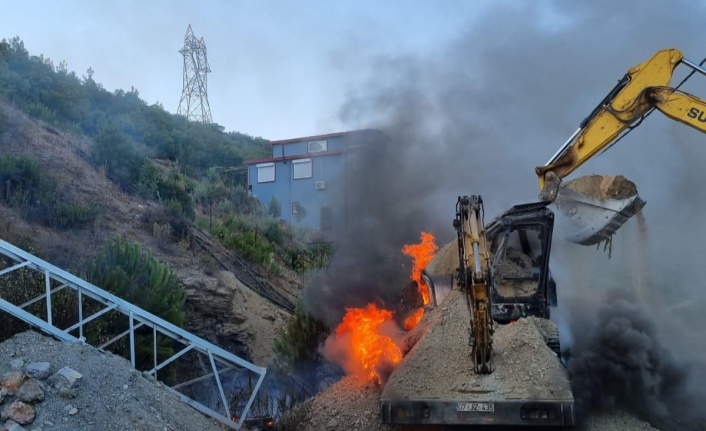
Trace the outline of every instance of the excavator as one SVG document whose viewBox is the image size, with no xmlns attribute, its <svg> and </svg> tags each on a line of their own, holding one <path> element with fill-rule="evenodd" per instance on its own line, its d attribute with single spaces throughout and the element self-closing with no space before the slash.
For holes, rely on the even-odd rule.
<svg viewBox="0 0 706 431">
<path fill-rule="evenodd" d="M 674 120 L 706 133 L 706 101 L 678 89 L 682 84 L 696 72 L 706 76 L 706 70 L 697 64 L 685 58 L 681 51 L 673 48 L 659 51 L 646 61 L 631 68 L 588 116 L 580 124 L 578 128 L 550 159 L 544 165 L 534 168 L 539 181 L 540 200 L 553 202 L 571 221 L 573 227 L 568 239 L 579 244 L 590 245 L 609 240 L 613 233 L 645 205 L 645 201 L 637 194 L 625 199 L 601 199 L 583 194 L 562 186 L 562 180 L 593 157 L 604 152 L 618 142 L 655 110 Z M 680 64 L 693 69 L 677 87 L 668 87 L 675 70 Z"/>
<path fill-rule="evenodd" d="M 432 372 L 429 382 L 419 382 L 412 393 L 405 393 L 403 382 L 397 382 L 393 371 L 381 396 L 381 416 L 384 424 L 409 424 L 573 426 L 575 421 L 573 397 L 566 381 L 552 389 L 553 396 L 523 398 L 512 394 L 510 376 L 489 377 L 494 374 L 493 334 L 495 324 L 504 324 L 528 316 L 549 319 L 549 307 L 557 305 L 556 288 L 548 267 L 554 216 L 548 205 L 553 204 L 573 222 L 574 230 L 568 239 L 578 244 L 591 245 L 606 241 L 631 217 L 639 212 L 646 202 L 636 193 L 624 199 L 607 199 L 601 196 L 591 196 L 566 186 L 562 181 L 583 164 L 621 140 L 656 109 L 672 119 L 706 133 L 706 101 L 678 89 L 696 72 L 706 76 L 706 69 L 687 59 L 676 49 L 660 50 L 646 61 L 629 69 L 627 73 L 580 124 L 578 128 L 545 165 L 535 168 L 540 190 L 539 202 L 514 206 L 485 225 L 483 219 L 483 202 L 480 196 L 462 196 L 458 198 L 454 226 L 458 234 L 459 263 L 455 284 L 464 295 L 470 317 L 468 328 L 472 367 L 444 367 L 445 372 L 456 372 L 455 380 L 466 381 L 462 388 L 450 388 L 444 392 L 434 387 Z M 693 69 L 676 87 L 668 87 L 675 69 L 680 64 Z M 561 357 L 557 332 L 544 338 L 548 347 Z M 418 367 L 422 364 L 408 364 L 405 359 L 398 367 Z M 429 341 L 423 337 L 414 348 L 424 343 Z M 546 381 L 547 387 L 558 383 Z"/>
</svg>

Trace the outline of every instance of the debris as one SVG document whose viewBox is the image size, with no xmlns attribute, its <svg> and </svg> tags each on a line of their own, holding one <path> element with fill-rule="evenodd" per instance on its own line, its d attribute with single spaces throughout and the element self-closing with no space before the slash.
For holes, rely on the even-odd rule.
<svg viewBox="0 0 706 431">
<path fill-rule="evenodd" d="M 35 362 L 27 365 L 26 370 L 26 374 L 31 378 L 36 378 L 42 380 L 47 378 L 50 374 L 50 364 L 47 362 Z"/>
<path fill-rule="evenodd" d="M 47 380 L 48 384 L 56 389 L 66 388 L 69 389 L 75 388 L 77 386 L 78 382 L 83 376 L 82 374 L 68 367 L 64 367 L 58 371 Z"/>
<path fill-rule="evenodd" d="M 32 405 L 19 401 L 15 401 L 4 408 L 0 414 L 0 418 L 3 420 L 9 419 L 23 425 L 31 423 L 36 418 L 36 412 Z"/>
<path fill-rule="evenodd" d="M 28 403 L 34 403 L 43 401 L 45 398 L 45 388 L 43 383 L 37 379 L 31 378 L 24 383 L 17 394 L 17 398 L 22 401 Z"/>
<path fill-rule="evenodd" d="M 563 187 L 566 187 L 590 197 L 603 200 L 614 199 L 620 200 L 629 198 L 638 194 L 636 184 L 621 175 L 598 175 L 594 174 L 579 177 L 566 183 Z"/>
</svg>

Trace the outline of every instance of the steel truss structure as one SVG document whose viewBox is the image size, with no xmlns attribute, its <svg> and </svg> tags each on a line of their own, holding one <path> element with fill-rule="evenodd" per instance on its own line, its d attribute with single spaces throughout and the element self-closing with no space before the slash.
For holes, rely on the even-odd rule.
<svg viewBox="0 0 706 431">
<path fill-rule="evenodd" d="M 207 123 L 212 122 L 207 90 L 207 74 L 211 72 L 207 58 L 207 51 L 204 39 L 197 39 L 193 32 L 190 24 L 185 35 L 184 46 L 179 52 L 183 55 L 183 88 L 177 114 L 185 116 L 191 120 Z"/>
<path fill-rule="evenodd" d="M 123 300 L 0 239 L 1 278 L 10 277 L 24 271 L 33 271 L 32 275 L 44 278 L 44 291 L 36 297 L 21 304 L 13 304 L 4 298 L 0 289 L 0 309 L 33 326 L 63 341 L 84 343 L 102 350 L 126 350 L 133 367 L 137 367 L 136 338 L 143 340 L 152 332 L 152 362 L 144 371 L 156 378 L 158 371 L 181 365 L 177 372 L 168 372 L 169 383 L 163 386 L 178 395 L 182 401 L 236 430 L 241 428 L 255 399 L 266 374 L 266 370 L 238 357 L 134 305 Z M 56 295 L 70 295 L 74 301 L 61 301 L 66 304 L 76 304 L 75 316 L 68 327 L 59 327 L 54 324 L 59 314 L 68 310 L 53 308 L 52 297 Z M 110 338 L 91 332 L 102 319 L 109 319 L 113 324 L 120 319 L 125 323 L 125 330 Z M 163 349 L 157 349 L 169 345 L 173 353 L 165 354 Z M 205 374 L 196 377 L 192 374 L 199 370 Z M 253 376 L 257 376 L 256 383 L 252 386 Z M 249 382 L 244 388 L 243 381 Z"/>
</svg>

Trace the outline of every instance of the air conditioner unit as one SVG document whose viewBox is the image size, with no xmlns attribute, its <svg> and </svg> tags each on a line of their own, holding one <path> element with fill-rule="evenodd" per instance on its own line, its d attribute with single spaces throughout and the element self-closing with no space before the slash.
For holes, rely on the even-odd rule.
<svg viewBox="0 0 706 431">
<path fill-rule="evenodd" d="M 326 184 L 325 181 L 316 181 L 315 186 L 316 190 L 323 190 L 326 188 Z"/>
</svg>

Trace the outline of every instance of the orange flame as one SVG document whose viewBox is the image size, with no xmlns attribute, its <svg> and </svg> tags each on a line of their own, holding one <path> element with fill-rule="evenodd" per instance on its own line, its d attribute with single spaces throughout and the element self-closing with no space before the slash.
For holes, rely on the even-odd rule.
<svg viewBox="0 0 706 431">
<path fill-rule="evenodd" d="M 421 232 L 421 243 L 412 245 L 404 245 L 402 249 L 402 253 L 413 258 L 413 268 L 411 278 L 416 282 L 425 306 L 430 303 L 430 297 L 429 290 L 422 278 L 422 271 L 434 257 L 436 252 L 439 248 L 435 243 L 435 239 L 432 233 Z"/>
<path fill-rule="evenodd" d="M 336 336 L 340 337 L 346 334 L 350 334 L 351 354 L 368 379 L 377 383 L 383 381 L 380 372 L 382 366 L 393 366 L 401 362 L 403 356 L 400 350 L 390 337 L 381 333 L 381 326 L 392 319 L 392 312 L 378 308 L 373 304 L 368 304 L 364 309 L 358 308 L 346 308 L 346 315 L 336 329 Z"/>
<path fill-rule="evenodd" d="M 403 322 L 403 328 L 407 331 L 414 329 L 421 320 L 424 314 L 424 308 L 420 307 L 409 312 L 405 318 Z"/>
</svg>

